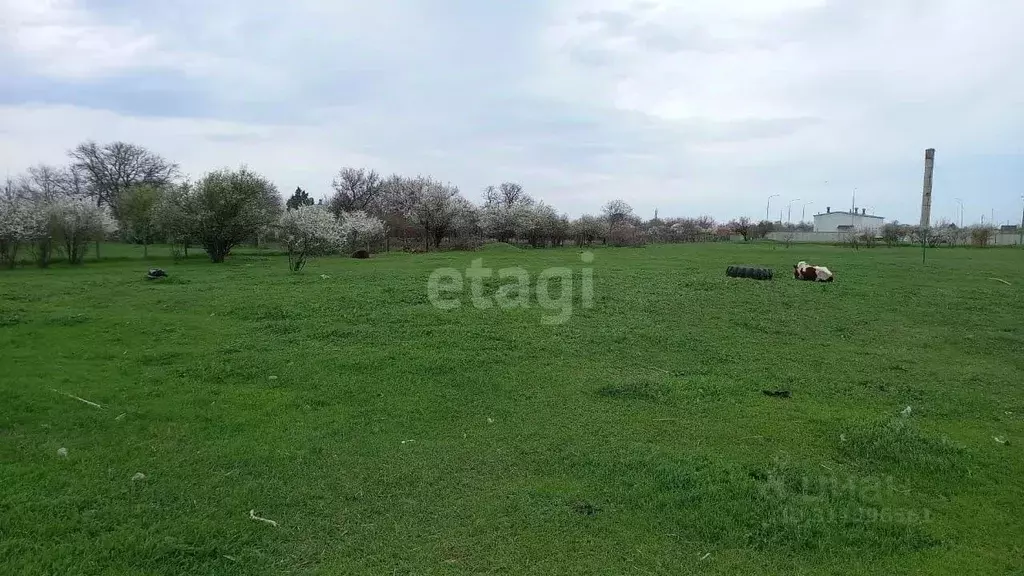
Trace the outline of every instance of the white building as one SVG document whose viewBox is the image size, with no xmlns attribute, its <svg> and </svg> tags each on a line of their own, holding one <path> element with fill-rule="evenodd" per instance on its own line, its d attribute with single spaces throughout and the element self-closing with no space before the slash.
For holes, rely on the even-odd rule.
<svg viewBox="0 0 1024 576">
<path fill-rule="evenodd" d="M 881 228 L 884 222 L 884 217 L 866 214 L 866 209 L 859 209 L 855 208 L 851 211 L 832 211 L 828 206 L 826 213 L 814 214 L 814 232 L 834 232 L 852 230 L 877 230 Z"/>
</svg>

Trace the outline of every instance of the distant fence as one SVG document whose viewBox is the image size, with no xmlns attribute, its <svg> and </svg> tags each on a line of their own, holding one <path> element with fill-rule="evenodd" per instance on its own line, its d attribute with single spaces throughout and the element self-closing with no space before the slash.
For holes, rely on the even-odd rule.
<svg viewBox="0 0 1024 576">
<path fill-rule="evenodd" d="M 833 243 L 843 243 L 849 238 L 850 232 L 773 232 L 766 235 L 766 239 L 781 242 L 789 241 L 794 242 Z M 998 232 L 992 236 L 991 245 L 996 246 L 1021 245 L 1021 238 L 1019 233 Z"/>
</svg>

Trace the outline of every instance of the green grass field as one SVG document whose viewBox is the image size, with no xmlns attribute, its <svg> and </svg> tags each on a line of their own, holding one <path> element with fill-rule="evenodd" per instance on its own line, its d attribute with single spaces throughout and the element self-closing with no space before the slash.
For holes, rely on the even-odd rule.
<svg viewBox="0 0 1024 576">
<path fill-rule="evenodd" d="M 313 260 L 301 274 L 290 274 L 283 257 L 248 253 L 217 266 L 198 258 L 176 264 L 155 248 L 147 261 L 136 247 L 119 248 L 120 260 L 0 272 L 0 569 L 1 574 L 958 574 L 1003 574 L 1024 572 L 1024 326 L 1024 250 L 934 249 L 923 266 L 920 250 L 713 244 L 593 250 L 594 305 L 576 309 L 563 325 L 541 324 L 542 308 L 477 310 L 466 295 L 459 310 L 440 311 L 427 300 L 427 278 L 437 267 L 467 268 L 474 257 L 493 268 L 585 267 L 577 250 L 500 250 Z M 838 277 L 832 285 L 793 281 L 790 266 L 800 259 L 828 265 Z M 725 278 L 727 264 L 760 264 L 777 268 L 774 282 Z M 171 277 L 151 283 L 142 278 L 149 265 L 163 266 Z M 768 397 L 764 390 L 790 389 L 792 398 Z M 250 520 L 250 510 L 279 524 Z"/>
</svg>

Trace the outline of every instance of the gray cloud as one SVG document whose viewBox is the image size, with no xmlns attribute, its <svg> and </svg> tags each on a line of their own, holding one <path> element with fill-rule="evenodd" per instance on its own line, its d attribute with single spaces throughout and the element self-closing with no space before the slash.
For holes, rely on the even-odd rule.
<svg viewBox="0 0 1024 576">
<path fill-rule="evenodd" d="M 890 215 L 912 209 L 921 148 L 937 145 L 944 168 L 962 175 L 999 174 L 978 193 L 1009 212 L 1017 193 L 1007 166 L 1020 161 L 1024 80 L 1014 70 L 1024 42 L 1013 27 L 1024 7 L 1010 2 L 969 7 L 952 0 L 935 0 L 919 13 L 920 0 L 834 1 L 812 8 L 787 8 L 767 0 L 755 10 L 744 4 L 641 2 L 626 5 L 562 0 L 507 4 L 453 0 L 395 0 L 386 4 L 300 0 L 285 5 L 267 0 L 175 3 L 69 0 L 49 24 L 58 33 L 25 46 L 0 36 L 10 49 L 2 57 L 0 167 L 15 173 L 34 161 L 58 159 L 79 138 L 135 139 L 183 162 L 192 173 L 245 161 L 289 187 L 299 184 L 318 191 L 344 163 L 362 163 L 383 171 L 422 172 L 458 182 L 471 198 L 483 185 L 507 178 L 522 179 L 534 193 L 572 214 L 596 210 L 603 200 L 626 194 L 641 212 L 763 215 L 763 197 L 775 192 L 840 206 L 854 186 Z M 54 5 L 26 0 L 0 0 L 41 14 Z M 963 186 L 968 179 L 943 171 L 942 186 Z"/>
</svg>

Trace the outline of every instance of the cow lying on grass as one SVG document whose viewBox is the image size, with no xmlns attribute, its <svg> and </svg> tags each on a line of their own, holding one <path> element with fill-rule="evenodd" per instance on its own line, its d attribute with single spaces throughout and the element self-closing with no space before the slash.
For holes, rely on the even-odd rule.
<svg viewBox="0 0 1024 576">
<path fill-rule="evenodd" d="M 832 273 L 827 267 L 821 266 L 812 266 L 802 261 L 794 266 L 794 277 L 799 280 L 823 282 L 831 282 L 835 279 Z"/>
</svg>

